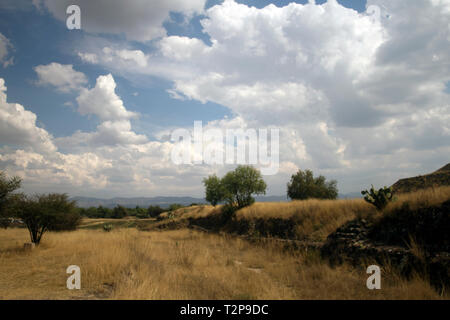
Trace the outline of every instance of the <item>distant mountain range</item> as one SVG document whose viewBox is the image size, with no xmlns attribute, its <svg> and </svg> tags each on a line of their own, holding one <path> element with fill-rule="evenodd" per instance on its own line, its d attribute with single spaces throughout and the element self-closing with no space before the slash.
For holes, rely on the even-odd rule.
<svg viewBox="0 0 450 320">
<path fill-rule="evenodd" d="M 193 203 L 202 204 L 208 203 L 204 200 L 206 199 L 190 197 L 167 197 L 160 196 L 156 197 L 142 197 L 128 198 L 118 197 L 110 199 L 105 199 L 86 197 L 74 197 L 70 199 L 76 201 L 78 207 L 85 208 L 102 206 L 108 208 L 113 208 L 119 205 L 129 208 L 133 208 L 137 206 L 142 208 L 146 208 L 151 205 L 157 205 L 163 208 L 167 208 L 172 204 L 179 204 L 187 206 Z M 285 202 L 289 201 L 286 196 L 256 196 L 255 198 L 256 202 Z M 354 198 L 361 197 L 359 193 L 351 193 L 338 196 L 341 198 Z"/>
<path fill-rule="evenodd" d="M 109 208 L 113 208 L 118 205 L 125 206 L 123 207 L 133 208 L 137 206 L 145 208 L 151 205 L 158 205 L 164 208 L 166 208 L 175 203 L 183 205 L 189 205 L 193 203 L 205 203 L 207 202 L 203 199 L 191 197 L 164 197 L 161 196 L 157 197 L 141 197 L 129 198 L 117 197 L 110 199 L 105 199 L 86 197 L 74 197 L 70 199 L 77 201 L 77 206 L 82 208 L 95 207 L 101 206 Z"/>
</svg>

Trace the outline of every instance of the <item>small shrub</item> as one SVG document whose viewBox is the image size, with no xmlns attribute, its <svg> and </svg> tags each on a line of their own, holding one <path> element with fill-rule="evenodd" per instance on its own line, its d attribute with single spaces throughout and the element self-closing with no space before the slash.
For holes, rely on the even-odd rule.
<svg viewBox="0 0 450 320">
<path fill-rule="evenodd" d="M 371 188 L 368 192 L 368 190 L 364 190 L 360 193 L 364 196 L 364 200 L 369 203 L 373 205 L 380 211 L 382 210 L 386 207 L 389 202 L 394 200 L 392 188 L 385 187 L 378 190 L 378 191 L 374 189 L 373 184 Z"/>
<path fill-rule="evenodd" d="M 231 220 L 235 216 L 236 212 L 238 209 L 232 205 L 228 204 L 225 204 L 221 209 L 221 216 L 222 224 L 225 224 Z"/>
<path fill-rule="evenodd" d="M 112 224 L 104 224 L 103 226 L 103 230 L 106 232 L 110 232 L 113 228 Z"/>
</svg>

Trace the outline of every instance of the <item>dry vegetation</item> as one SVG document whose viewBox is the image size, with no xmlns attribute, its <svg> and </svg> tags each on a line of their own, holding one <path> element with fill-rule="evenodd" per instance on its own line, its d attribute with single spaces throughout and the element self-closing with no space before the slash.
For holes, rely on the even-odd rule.
<svg viewBox="0 0 450 320">
<path fill-rule="evenodd" d="M 275 243 L 269 240 L 255 244 L 229 235 L 206 234 L 186 229 L 167 231 L 138 231 L 133 227 L 140 223 L 148 226 L 175 221 L 185 221 L 189 218 L 204 218 L 219 212 L 219 207 L 197 206 L 177 210 L 171 218 L 156 223 L 153 218 L 139 221 L 135 219 L 110 220 L 106 219 L 85 219 L 80 230 L 73 232 L 47 233 L 39 247 L 27 252 L 23 250 L 23 243 L 29 241 L 27 229 L 0 230 L 0 299 L 439 299 L 444 298 L 431 288 L 427 281 L 417 278 L 407 281 L 399 276 L 386 264 L 383 271 L 382 290 L 370 291 L 365 286 L 367 277 L 364 268 L 357 268 L 346 265 L 332 268 L 322 260 L 316 252 L 284 251 Z M 361 200 L 348 200 L 326 201 L 311 200 L 286 203 L 257 203 L 236 213 L 237 220 L 272 219 L 283 219 L 295 221 L 297 233 L 313 239 L 323 239 L 343 223 L 356 217 L 376 217 L 391 212 L 407 201 L 413 209 L 442 203 L 450 198 L 450 187 L 441 187 L 398 196 L 397 201 L 389 205 L 383 213 L 377 213 L 373 207 Z M 82 290 L 66 290 L 66 267 L 74 264 L 80 266 L 82 271 Z M 108 233 L 98 229 L 104 223 L 116 222 L 113 231 Z"/>
<path fill-rule="evenodd" d="M 295 234 L 297 239 L 325 240 L 328 235 L 346 222 L 355 218 L 361 212 L 367 212 L 375 215 L 375 209 L 370 205 L 361 199 L 343 200 L 319 200 L 314 199 L 303 201 L 295 201 L 283 203 L 256 203 L 249 207 L 240 210 L 236 215 L 237 219 L 247 220 L 279 218 L 292 220 L 296 226 Z"/>
<path fill-rule="evenodd" d="M 392 211 L 397 208 L 400 208 L 407 201 L 411 210 L 427 207 L 439 205 L 448 200 L 450 200 L 450 186 L 443 186 L 441 187 L 434 187 L 426 189 L 422 189 L 411 193 L 398 194 L 396 201 L 390 203 L 388 207 L 385 209 L 385 213 L 388 213 Z"/>
<path fill-rule="evenodd" d="M 258 220 L 267 221 L 271 219 L 286 220 L 290 221 L 295 227 L 292 238 L 302 240 L 323 241 L 331 233 L 345 223 L 358 217 L 370 220 L 374 220 L 399 208 L 405 203 L 409 204 L 411 210 L 438 205 L 450 199 L 450 186 L 446 186 L 421 190 L 411 193 L 397 195 L 396 200 L 388 205 L 382 212 L 378 212 L 375 207 L 369 204 L 362 199 L 340 200 L 313 200 L 272 203 L 257 203 L 236 212 L 236 222 L 228 226 L 227 231 L 233 232 L 245 225 L 254 223 Z M 215 207 L 205 205 L 179 209 L 174 212 L 170 220 L 167 213 L 161 215 L 167 219 L 154 224 L 141 223 L 143 230 L 151 230 L 171 223 L 170 229 L 185 228 L 187 219 L 196 219 L 209 217 L 220 213 L 220 206 Z M 268 227 L 266 223 L 263 227 Z"/>
<path fill-rule="evenodd" d="M 24 252 L 22 247 L 28 236 L 27 231 L 23 229 L 0 230 L 0 298 L 5 299 L 438 299 L 442 298 L 425 282 L 419 279 L 405 281 L 388 270 L 383 271 L 382 290 L 370 291 L 365 286 L 367 276 L 364 269 L 356 269 L 345 265 L 334 269 L 325 264 L 316 253 L 284 252 L 273 244 L 254 245 L 240 239 L 201 233 L 189 230 L 181 230 L 161 232 L 141 232 L 130 228 L 114 230 L 108 234 L 99 230 L 79 230 L 75 232 L 50 233 L 45 236 L 41 245 L 30 252 Z M 80 266 L 82 271 L 82 290 L 66 290 L 66 268 L 73 264 Z"/>
</svg>

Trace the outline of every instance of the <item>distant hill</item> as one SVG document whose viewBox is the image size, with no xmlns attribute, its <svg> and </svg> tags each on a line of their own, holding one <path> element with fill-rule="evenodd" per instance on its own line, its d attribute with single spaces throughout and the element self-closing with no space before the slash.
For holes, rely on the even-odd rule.
<svg viewBox="0 0 450 320">
<path fill-rule="evenodd" d="M 450 163 L 440 169 L 432 173 L 415 177 L 408 178 L 402 179 L 396 182 L 392 187 L 395 192 L 402 193 L 410 192 L 426 188 L 440 186 L 446 186 L 450 185 Z"/>
<path fill-rule="evenodd" d="M 206 199 L 190 197 L 164 197 L 161 196 L 157 197 L 146 197 L 126 198 L 118 197 L 110 199 L 105 199 L 86 197 L 74 197 L 70 199 L 77 201 L 77 206 L 83 208 L 96 207 L 101 206 L 109 208 L 113 208 L 119 205 L 129 208 L 133 208 L 137 206 L 145 208 L 151 205 L 157 205 L 166 208 L 175 203 L 187 206 L 193 203 L 202 204 L 208 203 L 204 200 Z M 286 196 L 258 196 L 254 198 L 258 202 L 281 202 L 288 201 Z"/>
</svg>

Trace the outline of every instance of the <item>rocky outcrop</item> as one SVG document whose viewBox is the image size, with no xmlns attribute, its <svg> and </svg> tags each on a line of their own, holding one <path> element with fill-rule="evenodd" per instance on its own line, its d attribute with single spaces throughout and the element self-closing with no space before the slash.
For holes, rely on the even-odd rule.
<svg viewBox="0 0 450 320">
<path fill-rule="evenodd" d="M 337 229 L 334 233 L 330 234 L 327 239 L 321 250 L 322 256 L 327 258 L 333 264 L 339 264 L 345 262 L 349 262 L 353 264 L 357 264 L 367 260 L 374 260 L 376 261 L 388 258 L 395 260 L 400 260 L 405 256 L 409 254 L 405 248 L 394 246 L 386 246 L 374 243 L 369 239 L 370 230 L 372 225 L 364 219 L 351 221 Z"/>
<path fill-rule="evenodd" d="M 396 193 L 406 193 L 416 191 L 420 189 L 424 189 L 433 187 L 446 186 L 450 186 L 450 164 L 447 165 L 436 171 L 432 173 L 424 175 L 408 178 L 402 179 L 396 182 L 392 187 L 393 191 Z"/>
<path fill-rule="evenodd" d="M 345 262 L 353 265 L 368 264 L 375 263 L 381 265 L 389 263 L 394 267 L 404 276 L 408 278 L 415 272 L 426 275 L 430 278 L 430 283 L 440 290 L 444 287 L 448 288 L 450 285 L 450 252 L 423 252 L 423 256 L 418 256 L 406 247 L 385 244 L 371 240 L 370 236 L 373 226 L 373 224 L 363 219 L 358 219 L 349 222 L 337 229 L 334 233 L 330 234 L 321 249 L 321 253 L 322 257 L 328 259 L 331 265 L 341 264 Z"/>
</svg>

